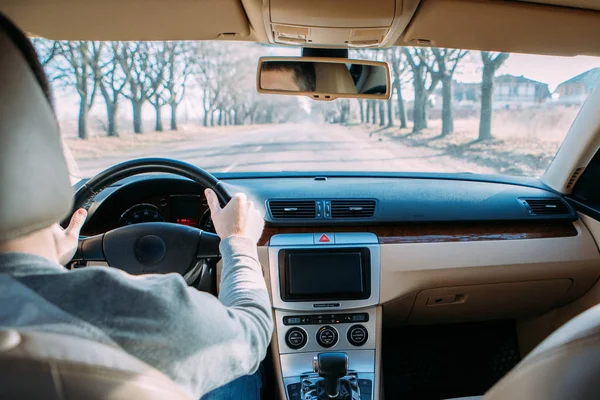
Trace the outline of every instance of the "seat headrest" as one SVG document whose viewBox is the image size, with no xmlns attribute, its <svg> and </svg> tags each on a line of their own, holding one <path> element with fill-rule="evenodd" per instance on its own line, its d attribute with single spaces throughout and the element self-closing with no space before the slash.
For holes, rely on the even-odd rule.
<svg viewBox="0 0 600 400">
<path fill-rule="evenodd" d="M 35 57 L 30 56 L 35 53 L 30 42 L 21 31 L 0 14 L 0 196 L 0 242 L 20 237 L 49 226 L 61 220 L 70 212 L 73 192 L 70 184 L 68 171 L 63 152 L 58 126 L 47 95 L 41 85 L 44 81 L 43 76 L 43 69 Z"/>
</svg>

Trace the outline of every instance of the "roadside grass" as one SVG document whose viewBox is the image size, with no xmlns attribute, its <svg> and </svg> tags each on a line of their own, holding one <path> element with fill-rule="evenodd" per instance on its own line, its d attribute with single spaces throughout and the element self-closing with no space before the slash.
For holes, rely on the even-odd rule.
<svg viewBox="0 0 600 400">
<path fill-rule="evenodd" d="M 447 155 L 472 162 L 482 166 L 494 168 L 501 174 L 536 176 L 543 174 L 555 155 L 577 114 L 578 108 L 563 108 L 557 109 L 494 111 L 492 128 L 493 140 L 478 141 L 479 118 L 459 119 L 454 121 L 455 132 L 446 136 L 441 136 L 441 120 L 430 120 L 426 130 L 412 134 L 410 121 L 407 130 L 396 127 L 382 127 L 367 125 L 370 137 L 386 140 L 396 140 L 410 146 L 418 146 L 441 150 Z"/>
</svg>

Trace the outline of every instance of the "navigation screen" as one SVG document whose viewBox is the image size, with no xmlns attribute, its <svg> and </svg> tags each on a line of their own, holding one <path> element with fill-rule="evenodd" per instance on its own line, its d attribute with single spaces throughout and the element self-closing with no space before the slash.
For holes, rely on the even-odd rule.
<svg viewBox="0 0 600 400">
<path fill-rule="evenodd" d="M 370 288 L 368 281 L 368 249 L 328 249 L 326 250 L 294 250 L 286 251 L 285 262 L 285 290 L 284 297 L 294 300 L 357 299 L 369 298 Z"/>
</svg>

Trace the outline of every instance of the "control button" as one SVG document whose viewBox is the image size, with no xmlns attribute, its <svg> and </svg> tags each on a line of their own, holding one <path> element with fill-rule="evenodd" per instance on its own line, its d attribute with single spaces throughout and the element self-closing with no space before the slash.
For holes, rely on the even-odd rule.
<svg viewBox="0 0 600 400">
<path fill-rule="evenodd" d="M 352 325 L 348 331 L 347 336 L 348 342 L 354 346 L 361 346 L 365 344 L 368 339 L 368 331 L 364 326 L 360 325 Z"/>
<path fill-rule="evenodd" d="M 294 350 L 297 350 L 305 346 L 307 342 L 307 334 L 303 329 L 299 328 L 292 328 L 287 331 L 285 338 L 286 343 L 288 347 Z"/>
<path fill-rule="evenodd" d="M 320 346 L 327 348 L 333 347 L 338 341 L 338 334 L 336 329 L 330 326 L 323 326 L 318 330 L 316 335 L 316 339 Z"/>
<path fill-rule="evenodd" d="M 301 383 L 293 383 L 295 384 L 290 384 L 287 386 L 288 394 L 288 398 L 291 400 L 301 400 Z"/>
<path fill-rule="evenodd" d="M 369 399 L 371 398 L 372 390 L 372 381 L 368 379 L 359 379 L 358 382 L 360 390 L 361 396 L 362 397 Z"/>
<path fill-rule="evenodd" d="M 335 237 L 334 233 L 314 233 L 313 236 L 314 244 L 320 245 L 335 244 Z"/>
</svg>

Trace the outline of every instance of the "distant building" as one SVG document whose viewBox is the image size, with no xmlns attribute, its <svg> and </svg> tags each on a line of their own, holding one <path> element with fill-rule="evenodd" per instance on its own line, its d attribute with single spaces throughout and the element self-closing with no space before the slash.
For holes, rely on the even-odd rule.
<svg viewBox="0 0 600 400">
<path fill-rule="evenodd" d="M 505 109 L 528 108 L 539 106 L 551 98 L 551 94 L 547 84 L 526 78 L 522 76 L 504 75 L 496 77 L 494 82 L 493 97 L 493 105 L 494 109 Z M 453 81 L 453 104 L 456 109 L 479 109 L 481 101 L 481 83 L 466 83 Z M 442 100 L 441 87 L 438 87 L 433 94 L 430 101 L 434 109 L 441 109 L 442 105 Z"/>
<path fill-rule="evenodd" d="M 600 68 L 593 68 L 564 82 L 560 83 L 556 88 L 555 93 L 558 97 L 556 101 L 558 104 L 567 105 L 581 105 L 587 98 L 589 94 L 600 80 Z"/>
<path fill-rule="evenodd" d="M 547 101 L 547 100 L 552 97 L 547 84 L 526 78 L 522 76 L 504 75 L 496 77 L 494 82 L 493 105 L 495 109 L 529 108 L 538 106 Z"/>
</svg>

